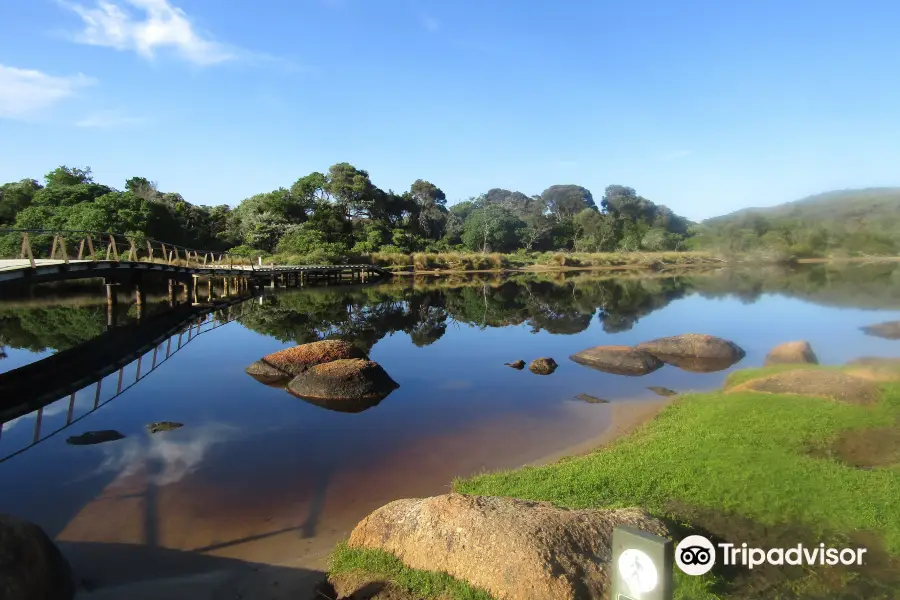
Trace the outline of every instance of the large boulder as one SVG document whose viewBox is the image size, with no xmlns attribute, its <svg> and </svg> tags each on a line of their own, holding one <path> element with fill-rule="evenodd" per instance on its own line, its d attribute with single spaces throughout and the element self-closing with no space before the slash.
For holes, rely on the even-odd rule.
<svg viewBox="0 0 900 600">
<path fill-rule="evenodd" d="M 39 526 L 8 515 L 0 515 L 0 598 L 12 600 L 68 600 L 73 597 L 75 588 L 70 567 L 65 559 L 51 540 Z"/>
<path fill-rule="evenodd" d="M 279 387 L 287 384 L 290 379 L 305 372 L 314 366 L 342 359 L 368 359 L 366 353 L 348 342 L 340 340 L 325 340 L 292 347 L 270 354 L 255 362 L 245 369 L 247 373 L 259 381 L 265 384 Z"/>
<path fill-rule="evenodd" d="M 542 502 L 534 502 L 502 497 L 468 496 L 452 493 L 431 498 L 398 500 L 376 510 L 357 525 L 348 541 L 349 547 L 379 549 L 393 554 L 410 567 L 447 573 L 486 590 L 499 600 L 583 600 L 607 597 L 609 592 L 612 530 L 619 525 L 629 525 L 654 534 L 668 536 L 668 531 L 662 522 L 635 508 L 603 510 L 567 510 Z"/>
<path fill-rule="evenodd" d="M 766 356 L 764 365 L 767 366 L 786 364 L 818 364 L 818 359 L 811 346 L 807 341 L 793 341 L 780 344 L 772 349 Z"/>
<path fill-rule="evenodd" d="M 855 404 L 871 404 L 877 401 L 880 393 L 878 385 L 872 381 L 843 372 L 822 369 L 808 368 L 783 372 L 754 379 L 734 387 L 729 391 L 749 390 L 774 394 L 793 394 L 820 397 Z"/>
<path fill-rule="evenodd" d="M 377 363 L 367 360 L 353 358 L 336 360 L 313 366 L 293 378 L 287 386 L 288 391 L 303 398 L 314 400 L 352 400 L 356 401 L 381 400 L 399 386 Z"/>
<path fill-rule="evenodd" d="M 627 346 L 611 345 L 607 346 L 598 346 L 581 351 L 569 357 L 572 361 L 595 369 L 614 374 L 632 376 L 641 376 L 657 370 L 662 367 L 664 363 L 648 352 Z"/>
<path fill-rule="evenodd" d="M 548 375 L 553 373 L 558 366 L 553 358 L 543 357 L 534 360 L 530 363 L 529 368 L 530 371 L 536 374 L 543 375 Z"/>
<path fill-rule="evenodd" d="M 637 344 L 636 348 L 648 352 L 663 362 L 690 372 L 711 372 L 725 369 L 735 364 L 744 358 L 746 352 L 732 341 L 705 334 L 683 334 L 669 337 L 660 338 Z"/>
<path fill-rule="evenodd" d="M 892 321 L 873 325 L 865 326 L 861 328 L 863 332 L 869 335 L 894 340 L 900 340 L 900 321 Z"/>
</svg>

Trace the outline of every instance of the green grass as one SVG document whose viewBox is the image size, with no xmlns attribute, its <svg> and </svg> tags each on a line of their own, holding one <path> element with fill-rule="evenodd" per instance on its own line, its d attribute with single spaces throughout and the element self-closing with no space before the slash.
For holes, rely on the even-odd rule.
<svg viewBox="0 0 900 600">
<path fill-rule="evenodd" d="M 392 583 L 424 598 L 446 598 L 450 600 L 491 600 L 491 596 L 485 591 L 454 578 L 447 574 L 419 570 L 408 568 L 399 560 L 387 552 L 368 549 L 351 549 L 344 542 L 336 547 L 331 557 L 329 572 L 331 576 L 360 571 Z"/>
<path fill-rule="evenodd" d="M 746 534 L 737 523 L 742 520 L 767 530 L 800 528 L 816 542 L 861 531 L 875 534 L 890 558 L 900 556 L 900 474 L 896 468 L 859 470 L 832 459 L 815 458 L 809 454 L 810 445 L 826 445 L 843 430 L 892 425 L 900 412 L 900 384 L 885 384 L 882 400 L 874 407 L 861 407 L 814 398 L 746 392 L 693 394 L 680 397 L 652 422 L 605 450 L 550 465 L 482 475 L 453 482 L 456 491 L 469 494 L 496 495 L 548 501 L 571 508 L 639 506 L 660 517 L 693 527 L 692 514 L 728 515 L 724 521 L 734 523 L 734 536 Z M 716 597 L 723 588 L 717 580 L 684 576 L 677 578 L 678 598 Z M 776 367 L 731 376 L 736 382 L 785 369 Z M 817 579 L 790 585 L 803 587 L 823 584 Z"/>
</svg>

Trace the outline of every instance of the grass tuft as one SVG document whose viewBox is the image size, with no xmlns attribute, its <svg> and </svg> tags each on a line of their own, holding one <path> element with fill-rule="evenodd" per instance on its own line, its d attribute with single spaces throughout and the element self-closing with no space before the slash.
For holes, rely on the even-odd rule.
<svg viewBox="0 0 900 600">
<path fill-rule="evenodd" d="M 450 600 L 491 600 L 492 598 L 486 591 L 472 586 L 447 574 L 413 569 L 408 567 L 390 553 L 378 550 L 349 548 L 344 542 L 336 547 L 331 556 L 329 571 L 330 576 L 346 574 L 356 571 L 364 573 L 376 579 L 383 579 L 403 588 L 417 596 L 425 598 L 438 598 Z"/>
</svg>

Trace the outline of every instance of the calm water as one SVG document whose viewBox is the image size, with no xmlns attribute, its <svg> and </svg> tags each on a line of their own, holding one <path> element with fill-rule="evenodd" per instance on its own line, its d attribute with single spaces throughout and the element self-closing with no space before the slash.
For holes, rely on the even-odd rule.
<svg viewBox="0 0 900 600">
<path fill-rule="evenodd" d="M 567 360 L 572 353 L 599 344 L 634 344 L 648 339 L 693 331 L 732 339 L 747 351 L 746 359 L 731 369 L 759 365 L 772 345 L 796 339 L 810 340 L 822 363 L 840 363 L 862 355 L 900 356 L 900 342 L 863 335 L 859 326 L 900 318 L 900 267 L 881 265 L 839 271 L 825 268 L 618 280 L 583 274 L 569 277 L 474 280 L 404 280 L 367 288 L 332 288 L 283 291 L 233 307 L 231 321 L 222 313 L 150 373 L 150 355 L 144 356 L 142 378 L 136 384 L 137 364 L 124 368 L 122 392 L 116 398 L 117 373 L 102 381 L 99 410 L 93 411 L 96 385 L 76 394 L 71 417 L 68 397 L 43 409 L 37 444 L 35 413 L 3 424 L 0 458 L 25 450 L 0 463 L 0 511 L 32 519 L 63 543 L 109 542 L 200 552 L 258 561 L 320 568 L 329 549 L 365 514 L 392 499 L 445 492 L 453 477 L 541 460 L 596 439 L 622 415 L 661 400 L 646 386 L 664 386 L 678 391 L 711 389 L 722 384 L 729 370 L 704 374 L 688 373 L 669 366 L 644 377 L 623 377 L 592 370 Z M 356 414 L 329 411 L 254 381 L 243 369 L 266 353 L 327 337 L 344 338 L 364 346 L 401 386 L 379 404 Z M 105 305 L 89 301 L 62 306 L 0 303 L 0 335 L 7 357 L 0 361 L 0 372 L 12 370 L 101 333 L 106 325 Z M 561 365 L 550 377 L 510 369 L 502 363 L 551 356 Z M 126 438 L 91 446 L 69 446 L 65 438 L 96 430 L 117 430 Z M 184 428 L 150 435 L 145 424 L 164 420 L 184 423 Z M 587 404 L 573 398 L 580 393 L 606 399 L 610 404 Z M 74 424 L 46 438 L 70 418 Z"/>
</svg>

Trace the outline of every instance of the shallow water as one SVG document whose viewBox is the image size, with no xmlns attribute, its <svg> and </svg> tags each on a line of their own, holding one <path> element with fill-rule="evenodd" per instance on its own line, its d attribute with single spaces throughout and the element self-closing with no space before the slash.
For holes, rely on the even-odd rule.
<svg viewBox="0 0 900 600">
<path fill-rule="evenodd" d="M 0 504 L 0 510 L 35 521 L 60 541 L 120 543 L 188 551 L 320 569 L 330 548 L 372 509 L 397 498 L 446 492 L 452 478 L 490 469 L 514 467 L 568 452 L 598 438 L 632 407 L 637 413 L 662 399 L 647 386 L 660 386 L 679 391 L 715 389 L 733 369 L 761 365 L 766 352 L 777 343 L 798 339 L 809 340 L 822 363 L 838 364 L 863 355 L 900 356 L 900 342 L 865 335 L 859 327 L 900 318 L 900 270 L 891 264 L 839 271 L 819 266 L 799 270 L 624 279 L 594 274 L 490 280 L 401 280 L 368 288 L 328 288 L 282 291 L 232 307 L 232 322 L 222 313 L 182 340 L 182 348 L 151 371 L 149 353 L 143 357 L 140 381 L 135 362 L 124 369 L 121 395 L 116 372 L 103 380 L 98 398 L 95 385 L 44 408 L 39 425 L 34 413 L 3 424 L 0 442 Z M 326 337 L 344 338 L 362 345 L 401 386 L 377 405 L 354 414 L 328 410 L 259 383 L 243 373 L 245 367 L 269 352 Z M 747 351 L 744 360 L 729 369 L 701 375 L 668 366 L 643 377 L 616 376 L 574 364 L 567 356 L 598 344 L 633 344 L 653 338 L 690 332 L 706 333 L 733 340 Z M 103 304 L 58 308 L 0 305 L 0 334 L 8 357 L 0 361 L 0 373 L 28 364 L 103 331 L 106 317 Z M 560 367 L 549 377 L 513 370 L 503 363 L 552 356 Z M 69 437 L 100 430 L 120 431 L 124 439 L 80 447 L 65 443 Z M 150 434 L 145 426 L 157 420 L 184 423 L 180 429 Z M 574 398 L 581 393 L 608 400 L 610 404 L 590 404 Z M 96 564 L 94 578 L 104 579 L 103 565 Z"/>
</svg>

